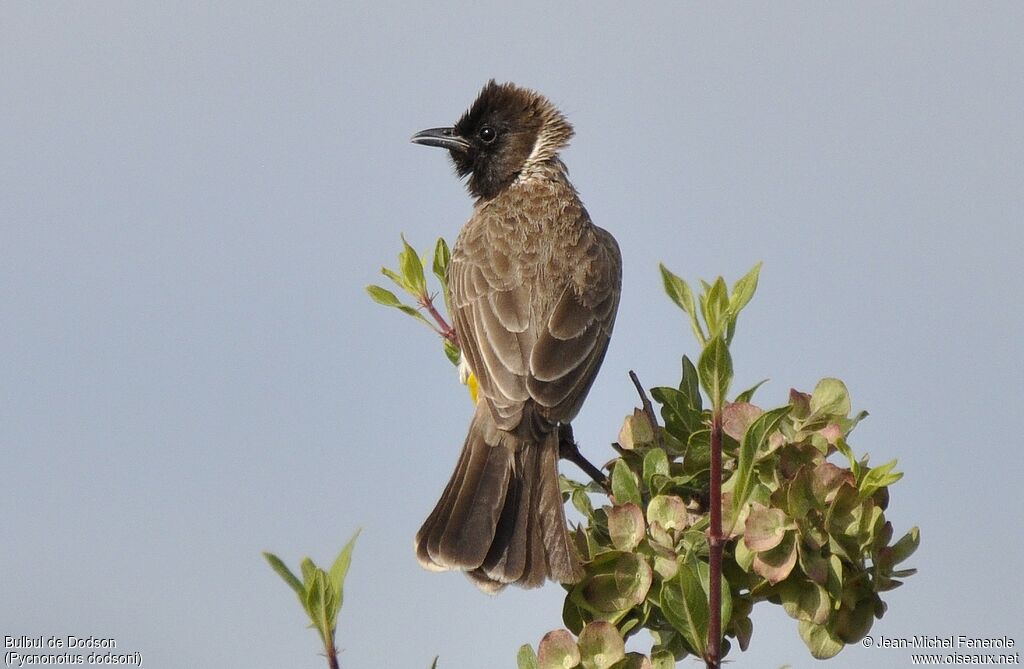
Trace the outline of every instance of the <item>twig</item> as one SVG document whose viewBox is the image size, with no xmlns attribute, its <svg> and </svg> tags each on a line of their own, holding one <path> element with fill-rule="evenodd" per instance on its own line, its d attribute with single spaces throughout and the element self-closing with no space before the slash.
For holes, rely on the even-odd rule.
<svg viewBox="0 0 1024 669">
<path fill-rule="evenodd" d="M 458 338 L 453 328 L 434 306 L 433 301 L 436 295 L 424 295 L 419 296 L 418 301 L 421 307 L 425 309 L 438 325 L 441 336 L 448 340 L 456 347 L 461 348 L 459 344 Z"/>
<path fill-rule="evenodd" d="M 329 669 L 339 669 L 339 665 L 337 656 L 337 652 L 335 648 L 333 634 L 333 630 L 331 630 L 331 635 L 324 637 L 325 647 L 325 654 L 328 661 Z"/>
<path fill-rule="evenodd" d="M 653 406 L 635 372 L 631 369 L 628 373 L 641 399 L 644 411 L 650 424 L 654 437 L 655 443 L 659 448 L 663 448 L 662 440 L 659 426 L 656 417 L 654 413 Z"/>
<path fill-rule="evenodd" d="M 579 450 L 578 445 L 574 438 L 571 424 L 559 424 L 559 454 L 561 459 L 567 460 L 575 464 L 603 488 L 608 490 L 607 479 L 603 472 L 585 458 Z"/>
<path fill-rule="evenodd" d="M 705 659 L 707 669 L 719 669 L 722 636 L 721 603 L 721 590 L 723 551 L 724 538 L 722 528 L 722 473 L 722 415 L 720 406 L 713 409 L 711 434 L 710 491 L 709 568 L 709 612 L 710 616 L 708 629 L 707 652 Z"/>
</svg>

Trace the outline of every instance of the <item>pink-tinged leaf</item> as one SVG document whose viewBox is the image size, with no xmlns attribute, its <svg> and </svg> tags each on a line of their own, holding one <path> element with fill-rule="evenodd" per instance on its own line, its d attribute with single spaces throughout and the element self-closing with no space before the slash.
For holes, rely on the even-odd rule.
<svg viewBox="0 0 1024 669">
<path fill-rule="evenodd" d="M 795 529 L 795 525 L 780 508 L 767 508 L 762 505 L 754 503 L 746 520 L 744 534 L 744 542 L 749 549 L 756 552 L 771 550 L 781 543 L 787 530 Z"/>
<path fill-rule="evenodd" d="M 757 417 L 763 413 L 762 409 L 752 404 L 745 402 L 728 403 L 723 410 L 723 431 L 729 436 L 738 441 L 741 440 L 748 427 Z"/>
<path fill-rule="evenodd" d="M 791 388 L 789 398 L 789 402 L 793 407 L 792 414 L 794 418 L 803 419 L 809 415 L 811 410 L 810 408 L 811 394 L 801 392 Z"/>
<path fill-rule="evenodd" d="M 569 631 L 564 629 L 549 631 L 542 639 L 539 645 L 537 658 L 539 669 L 570 669 L 580 664 L 581 656 L 580 651 L 575 639 Z"/>
<path fill-rule="evenodd" d="M 781 582 L 791 573 L 797 561 L 797 551 L 795 533 L 787 532 L 780 544 L 770 550 L 757 553 L 753 559 L 752 570 L 773 584 Z"/>
<path fill-rule="evenodd" d="M 826 440 L 828 444 L 834 446 L 838 440 L 844 436 L 842 431 L 839 425 L 835 423 L 829 423 L 827 426 L 819 431 L 822 437 Z"/>
<path fill-rule="evenodd" d="M 839 487 L 845 483 L 852 486 L 855 482 L 852 472 L 847 469 L 840 468 L 829 462 L 822 462 L 813 469 L 811 483 L 814 496 L 819 503 L 824 504 L 831 503 Z"/>
<path fill-rule="evenodd" d="M 642 511 L 636 504 L 630 502 L 625 504 L 612 507 L 606 507 L 609 535 L 616 549 L 628 552 L 633 550 L 645 536 L 646 528 Z"/>
</svg>

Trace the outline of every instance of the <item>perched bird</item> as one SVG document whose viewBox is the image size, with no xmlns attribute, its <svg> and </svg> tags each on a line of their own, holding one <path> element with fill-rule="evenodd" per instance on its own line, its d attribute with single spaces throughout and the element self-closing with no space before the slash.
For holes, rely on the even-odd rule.
<svg viewBox="0 0 1024 669">
<path fill-rule="evenodd" d="M 558 155 L 573 135 L 573 127 L 550 101 L 532 90 L 491 80 L 454 127 L 428 129 L 413 135 L 412 142 L 447 149 L 460 177 L 468 177 L 467 188 L 476 201 L 473 214 L 461 231 L 452 252 L 448 277 L 453 324 L 465 363 L 478 380 L 480 396 L 458 464 L 437 505 L 415 537 L 418 561 L 429 570 L 464 570 L 479 588 L 492 594 L 511 582 L 526 588 L 540 586 L 546 578 L 567 583 L 578 581 L 583 572 L 567 529 L 558 477 L 559 437 L 579 411 L 605 355 L 616 314 L 621 288 L 621 258 L 617 243 L 607 231 L 593 225 Z"/>
</svg>

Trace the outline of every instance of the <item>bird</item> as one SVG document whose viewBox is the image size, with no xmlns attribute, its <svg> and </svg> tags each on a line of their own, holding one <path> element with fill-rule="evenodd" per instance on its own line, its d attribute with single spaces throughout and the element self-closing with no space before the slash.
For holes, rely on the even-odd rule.
<svg viewBox="0 0 1024 669">
<path fill-rule="evenodd" d="M 413 143 L 447 149 L 458 177 L 464 178 L 475 207 L 453 246 L 447 274 L 452 325 L 461 350 L 461 364 L 477 378 L 479 398 L 457 466 L 440 498 L 414 538 L 418 562 L 429 571 L 462 570 L 480 590 L 493 594 L 510 584 L 533 589 L 548 580 L 576 584 L 583 576 L 581 561 L 568 530 L 558 478 L 559 440 L 569 433 L 605 356 L 620 300 L 622 268 L 620 249 L 612 234 L 593 224 L 559 155 L 575 132 L 571 124 L 549 99 L 531 89 L 490 80 L 454 126 L 426 129 L 412 136 Z"/>
</svg>

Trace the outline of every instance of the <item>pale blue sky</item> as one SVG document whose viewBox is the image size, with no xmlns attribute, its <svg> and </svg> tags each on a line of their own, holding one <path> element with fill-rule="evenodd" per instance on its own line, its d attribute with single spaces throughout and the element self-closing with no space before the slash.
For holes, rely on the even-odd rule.
<svg viewBox="0 0 1024 669">
<path fill-rule="evenodd" d="M 682 315 L 661 293 L 657 262 L 692 280 L 724 273 L 731 281 L 763 259 L 761 288 L 742 318 L 734 349 L 738 387 L 771 376 L 759 399 L 780 405 L 791 386 L 810 390 L 821 375 L 841 376 L 870 418 L 854 433 L 853 446 L 879 463 L 897 457 L 907 477 L 893 488 L 889 515 L 898 533 L 920 524 L 924 543 L 912 562 L 921 572 L 887 598 L 891 608 L 871 634 L 1010 635 L 1022 643 L 1019 408 L 1023 402 L 1021 257 L 1024 207 L 1024 9 L 1018 3 L 679 4 L 639 8 L 617 3 L 455 3 L 434 7 L 309 3 L 5 2 L 0 5 L 0 455 L 3 531 L 0 553 L 0 635 L 109 635 L 152 667 L 322 667 L 315 639 L 291 593 L 264 564 L 259 551 L 272 549 L 294 566 L 305 553 L 324 563 L 361 527 L 338 635 L 345 667 L 425 668 L 436 653 L 442 668 L 514 667 L 516 648 L 560 626 L 561 588 L 483 596 L 460 575 L 425 573 L 412 556 L 412 537 L 448 479 L 472 409 L 434 338 L 407 319 L 370 303 L 362 289 L 393 261 L 402 231 L 420 248 L 456 234 L 471 206 L 442 153 L 408 143 L 413 131 L 454 121 L 489 77 L 543 90 L 568 114 L 578 133 L 564 158 L 594 220 L 617 236 L 625 261 L 624 295 L 608 358 L 575 427 L 586 454 L 601 462 L 636 397 L 625 372 L 634 368 L 648 386 L 677 382 L 681 353 L 697 354 Z M 812 666 L 792 621 L 773 606 L 756 613 L 752 650 L 730 656 L 737 667 Z M 910 666 L 906 651 L 848 649 L 826 667 Z"/>
</svg>

